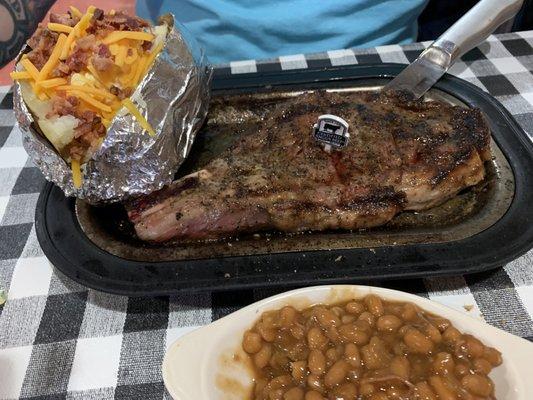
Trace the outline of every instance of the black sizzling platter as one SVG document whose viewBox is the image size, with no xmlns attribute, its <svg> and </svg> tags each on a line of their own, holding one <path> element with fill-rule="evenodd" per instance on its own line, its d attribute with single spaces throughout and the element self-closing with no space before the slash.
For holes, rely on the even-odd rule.
<svg viewBox="0 0 533 400">
<path fill-rule="evenodd" d="M 128 256 L 107 246 L 104 239 L 98 247 L 94 234 L 87 235 L 80 224 L 75 208 L 76 201 L 63 195 L 60 189 L 48 183 L 41 194 L 36 211 L 36 233 L 43 250 L 52 263 L 67 276 L 89 287 L 108 292 L 137 296 L 171 294 L 179 291 L 220 290 L 262 286 L 301 285 L 340 282 L 353 282 L 371 279 L 404 278 L 450 274 L 463 274 L 495 268 L 526 252 L 533 241 L 532 207 L 533 201 L 533 179 L 527 172 L 533 170 L 533 144 L 499 102 L 473 85 L 454 77 L 445 76 L 435 87 L 470 107 L 480 107 L 487 117 L 494 140 L 512 171 L 511 176 L 508 203 L 491 203 L 499 218 L 468 236 L 445 236 L 442 229 L 440 240 L 412 240 L 396 241 L 392 237 L 402 237 L 402 231 L 396 231 L 388 240 L 381 240 L 378 245 L 329 248 L 322 246 L 269 251 L 267 247 L 249 254 L 214 253 L 207 257 L 172 257 L 167 249 L 160 249 L 167 257 L 155 257 L 160 251 L 137 243 L 124 243 L 145 257 Z M 396 75 L 404 66 L 391 64 L 367 65 L 312 70 L 239 75 L 213 80 L 213 93 L 230 94 L 262 92 L 272 90 L 298 90 L 380 84 L 388 77 Z M 379 235 L 379 231 L 365 234 L 370 237 Z M 107 235 L 115 240 L 111 232 L 104 232 L 103 238 Z M 359 233 L 344 233 L 345 236 L 363 235 Z"/>
</svg>

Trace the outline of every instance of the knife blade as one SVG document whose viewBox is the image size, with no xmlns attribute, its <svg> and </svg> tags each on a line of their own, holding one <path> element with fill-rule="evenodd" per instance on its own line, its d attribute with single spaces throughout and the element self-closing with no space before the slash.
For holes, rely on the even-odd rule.
<svg viewBox="0 0 533 400">
<path fill-rule="evenodd" d="M 516 15 L 522 6 L 523 0 L 481 0 L 452 26 L 446 31 L 413 62 L 409 65 L 397 76 L 385 86 L 384 90 L 402 90 L 410 92 L 416 98 L 420 98 L 426 92 L 444 75 L 457 59 L 468 51 L 477 46 L 499 27 L 503 23 Z"/>
<path fill-rule="evenodd" d="M 441 62 L 441 60 L 445 60 L 447 55 L 445 51 L 439 48 L 431 46 L 427 49 L 413 62 L 409 65 L 398 75 L 390 82 L 386 86 L 385 90 L 401 90 L 410 92 L 415 98 L 419 98 L 431 88 L 442 76 L 448 70 L 446 62 Z"/>
</svg>

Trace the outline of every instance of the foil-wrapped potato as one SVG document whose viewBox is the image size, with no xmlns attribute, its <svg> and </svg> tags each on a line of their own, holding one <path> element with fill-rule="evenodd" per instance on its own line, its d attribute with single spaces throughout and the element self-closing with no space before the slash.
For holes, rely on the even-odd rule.
<svg viewBox="0 0 533 400">
<path fill-rule="evenodd" d="M 187 37 L 183 27 L 177 30 L 172 16 L 164 16 L 156 27 L 139 18 L 113 11 L 106 12 L 91 6 L 83 13 L 72 6 L 67 14 L 52 14 L 48 23 L 40 25 L 19 57 L 12 78 L 16 81 L 15 96 L 15 111 L 24 135 L 24 145 L 30 156 L 48 179 L 59 185 L 66 194 L 84 198 L 93 203 L 122 200 L 128 197 L 153 191 L 170 182 L 175 172 L 188 153 L 196 131 L 205 117 L 209 95 L 210 70 L 203 53 L 194 39 Z"/>
</svg>

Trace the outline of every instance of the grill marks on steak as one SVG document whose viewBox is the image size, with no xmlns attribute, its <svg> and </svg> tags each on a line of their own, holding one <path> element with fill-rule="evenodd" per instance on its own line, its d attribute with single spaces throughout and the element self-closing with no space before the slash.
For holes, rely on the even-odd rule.
<svg viewBox="0 0 533 400">
<path fill-rule="evenodd" d="M 412 101 L 401 94 L 353 93 L 335 93 L 315 92 L 301 95 L 282 103 L 257 124 L 256 129 L 199 171 L 181 179 L 160 191 L 133 201 L 126 206 L 139 238 L 149 241 L 213 239 L 231 236 L 239 233 L 273 228 L 288 232 L 312 230 L 367 228 L 384 224 L 402 210 L 420 210 L 442 203 L 464 188 L 478 183 L 484 176 L 483 161 L 490 157 L 489 146 L 490 134 L 479 110 L 464 109 L 437 102 Z M 319 115 L 327 113 L 340 115 L 350 123 L 351 139 L 347 148 L 340 152 L 326 153 L 314 139 L 311 130 Z"/>
</svg>

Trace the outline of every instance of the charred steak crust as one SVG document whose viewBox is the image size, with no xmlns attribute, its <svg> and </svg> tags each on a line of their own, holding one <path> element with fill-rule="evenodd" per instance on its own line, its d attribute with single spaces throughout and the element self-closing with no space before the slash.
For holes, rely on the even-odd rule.
<svg viewBox="0 0 533 400">
<path fill-rule="evenodd" d="M 376 226 L 386 223 L 402 210 L 420 210 L 440 204 L 466 187 L 476 184 L 484 178 L 484 161 L 490 158 L 490 131 L 480 111 L 452 106 L 441 102 L 413 100 L 403 93 L 354 92 L 350 93 L 333 93 L 317 91 L 300 95 L 282 102 L 257 123 L 253 133 L 245 135 L 230 148 L 199 171 L 180 179 L 160 191 L 133 201 L 125 206 L 139 238 L 149 241 L 217 239 L 245 232 L 273 229 L 289 232 L 332 229 L 356 229 Z M 347 148 L 339 152 L 326 153 L 313 138 L 311 129 L 319 114 L 338 114 L 349 122 L 352 136 Z"/>
</svg>

